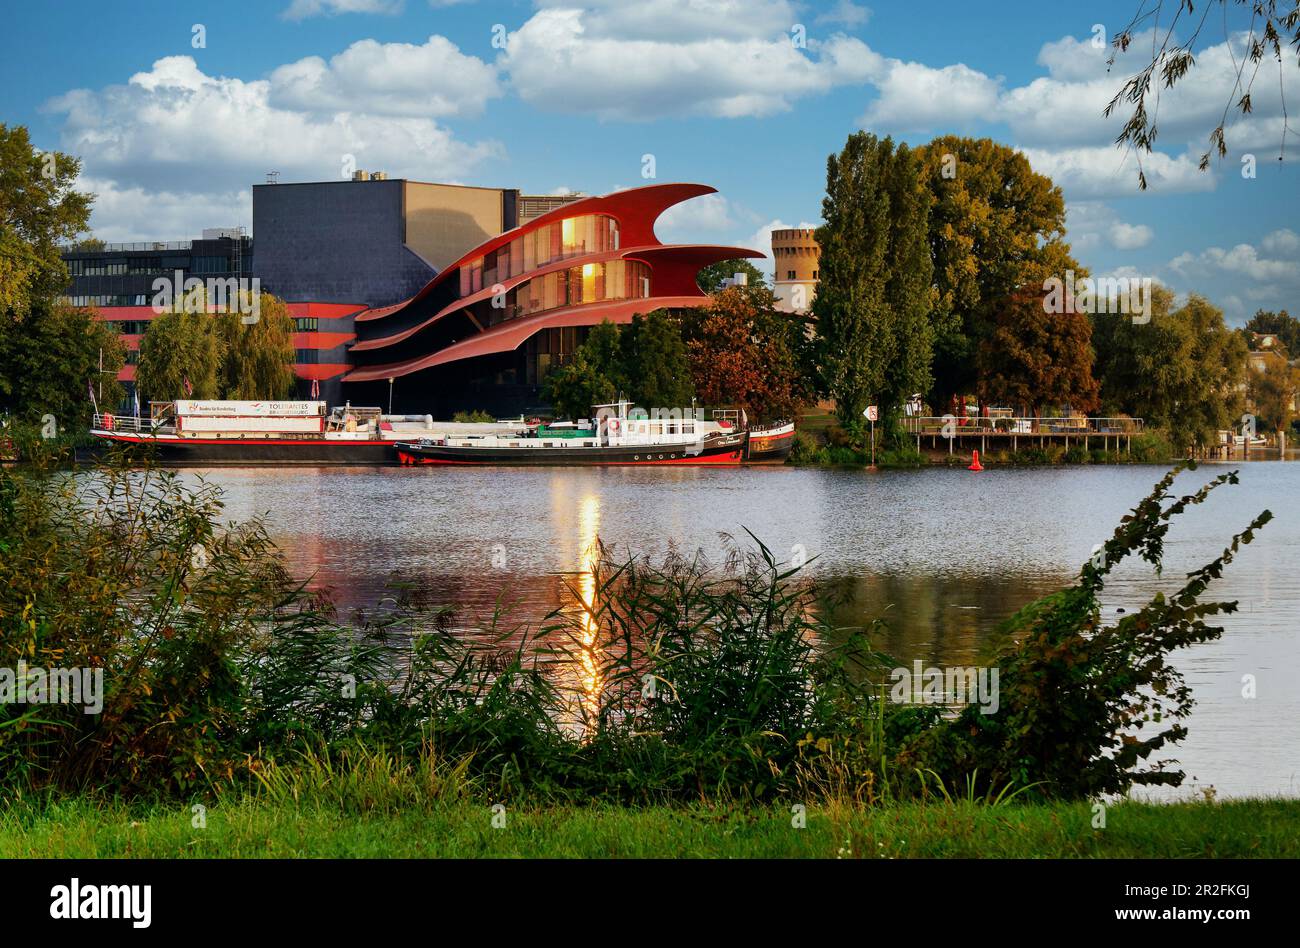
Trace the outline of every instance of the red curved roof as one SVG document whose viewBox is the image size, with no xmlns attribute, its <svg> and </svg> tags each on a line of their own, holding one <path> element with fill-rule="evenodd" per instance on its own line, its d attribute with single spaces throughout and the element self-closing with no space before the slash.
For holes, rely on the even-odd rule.
<svg viewBox="0 0 1300 948">
<path fill-rule="evenodd" d="M 617 250 L 604 251 L 559 260 L 499 282 L 502 288 L 508 291 L 531 280 L 555 272 L 589 264 L 622 258 L 645 262 L 655 271 L 655 295 L 689 296 L 693 295 L 704 296 L 695 279 L 700 267 L 736 257 L 762 257 L 761 253 L 744 248 L 709 245 L 671 245 L 656 244 Z M 492 297 L 494 288 L 490 286 L 459 299 L 413 327 L 391 335 L 364 340 L 353 345 L 350 351 L 367 351 L 385 348 L 407 339 L 449 315 Z M 665 262 L 681 266 L 660 267 L 655 264 Z"/>
<path fill-rule="evenodd" d="M 629 246 L 648 246 L 661 244 L 654 232 L 654 222 L 667 208 L 692 198 L 716 192 L 715 188 L 707 185 L 684 183 L 667 183 L 618 191 L 607 195 L 587 197 L 558 207 L 520 226 L 494 237 L 472 249 L 442 270 L 414 296 L 399 303 L 367 311 L 357 316 L 356 321 L 369 321 L 385 317 L 426 296 L 446 278 L 465 264 L 548 224 L 568 218 L 593 214 L 604 214 L 616 219 L 620 226 L 620 243 Z"/>
<path fill-rule="evenodd" d="M 502 353 L 515 350 L 535 333 L 544 329 L 596 325 L 605 320 L 618 324 L 630 323 L 633 315 L 661 308 L 675 308 L 701 306 L 710 299 L 706 294 L 700 293 L 693 295 L 644 298 L 608 301 L 558 309 L 508 321 L 431 354 L 400 362 L 355 369 L 342 380 L 349 382 L 363 382 L 403 376 L 432 367 L 469 358 Z"/>
</svg>

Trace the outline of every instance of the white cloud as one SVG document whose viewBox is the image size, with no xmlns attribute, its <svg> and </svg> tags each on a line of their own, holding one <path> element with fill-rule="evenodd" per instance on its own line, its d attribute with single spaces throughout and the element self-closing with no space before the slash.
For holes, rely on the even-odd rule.
<svg viewBox="0 0 1300 948">
<path fill-rule="evenodd" d="M 1186 276 L 1192 276 L 1209 269 L 1235 274 L 1260 281 L 1281 280 L 1294 283 L 1299 275 L 1294 261 L 1270 259 L 1260 256 L 1258 251 L 1252 244 L 1242 243 L 1228 249 L 1210 247 L 1198 254 L 1182 253 L 1170 263 L 1171 268 Z"/>
<path fill-rule="evenodd" d="M 808 44 L 816 59 L 794 45 L 787 34 L 757 36 L 747 10 L 738 22 L 712 19 L 738 4 L 723 0 L 677 1 L 667 11 L 656 5 L 600 6 L 595 15 L 578 9 L 543 9 L 507 38 L 507 49 L 500 61 L 521 99 L 538 108 L 592 114 L 608 119 L 641 120 L 681 114 L 732 117 L 762 116 L 787 111 L 799 97 L 826 92 L 838 84 L 865 81 L 884 61 L 859 40 L 841 35 Z M 787 4 L 763 4 L 757 14 L 771 13 Z"/>
<path fill-rule="evenodd" d="M 82 176 L 78 181 L 77 188 L 96 194 L 91 217 L 91 230 L 96 237 L 108 242 L 165 241 L 192 239 L 199 236 L 203 228 L 244 226 L 251 229 L 252 207 L 251 190 L 246 187 L 225 192 L 203 193 L 158 190 L 139 186 L 123 188 L 114 182 Z"/>
<path fill-rule="evenodd" d="M 283 18 L 289 20 L 300 20 L 321 15 L 334 16 L 347 13 L 365 13 L 395 15 L 403 10 L 403 0 L 293 0 L 292 4 L 281 14 Z"/>
<path fill-rule="evenodd" d="M 1074 201 L 1067 204 L 1067 231 L 1069 241 L 1074 252 L 1080 254 L 1098 250 L 1107 244 L 1118 250 L 1134 250 L 1145 246 L 1153 240 L 1155 235 L 1152 228 L 1144 224 L 1135 224 L 1123 221 L 1111 206 L 1102 201 Z"/>
<path fill-rule="evenodd" d="M 936 69 L 921 63 L 890 60 L 882 74 L 873 80 L 881 95 L 869 108 L 860 121 L 865 128 L 886 128 L 908 131 L 933 128 L 937 126 L 967 128 L 989 120 L 996 112 L 1002 79 L 989 77 L 960 63 Z"/>
<path fill-rule="evenodd" d="M 1271 255 L 1282 256 L 1290 255 L 1294 258 L 1300 251 L 1300 236 L 1290 229 L 1284 228 L 1266 235 L 1260 242 L 1260 246 L 1263 251 Z"/>
<path fill-rule="evenodd" d="M 405 115 L 415 117 L 432 117 L 481 114 L 488 99 L 502 95 L 496 67 L 460 52 L 458 47 L 442 36 L 432 35 L 422 46 L 403 43 L 381 43 L 368 39 L 357 42 L 327 61 L 315 55 L 279 67 L 270 74 L 270 105 L 312 111 L 360 111 L 380 115 Z"/>
<path fill-rule="evenodd" d="M 868 22 L 871 14 L 870 8 L 858 5 L 849 0 L 838 0 L 831 9 L 818 15 L 814 20 L 815 24 L 830 23 L 838 23 L 850 28 L 860 28 Z"/>
<path fill-rule="evenodd" d="M 1059 149 L 1037 148 L 1021 148 L 1035 170 L 1050 177 L 1072 199 L 1099 198 L 1136 194 L 1138 167 L 1135 156 L 1126 154 L 1110 145 Z M 1156 194 L 1214 190 L 1214 176 L 1198 170 L 1196 157 L 1185 154 L 1174 158 L 1161 151 L 1140 157 L 1150 191 Z"/>
<path fill-rule="evenodd" d="M 191 228 L 213 224 L 201 205 L 222 195 L 243 192 L 269 170 L 279 170 L 282 180 L 329 180 L 343 177 L 349 155 L 358 167 L 384 170 L 396 177 L 451 181 L 503 152 L 496 142 L 465 143 L 430 118 L 375 115 L 360 111 L 316 112 L 278 107 L 272 103 L 269 80 L 248 81 L 203 73 L 189 55 L 159 59 L 150 70 L 133 75 L 127 84 L 96 90 L 77 89 L 48 103 L 46 110 L 63 114 L 62 147 L 82 157 L 87 176 L 128 194 L 139 188 L 166 194 L 199 194 Z M 125 214 L 126 204 L 103 205 L 96 224 L 108 228 L 124 226 L 110 208 Z"/>
<path fill-rule="evenodd" d="M 728 200 L 722 194 L 714 193 L 700 196 L 673 206 L 663 213 L 656 226 L 657 232 L 670 235 L 725 231 L 735 226 Z M 667 242 L 676 242 L 675 235 L 673 241 L 663 238 Z"/>
<path fill-rule="evenodd" d="M 1109 234 L 1111 242 L 1117 249 L 1124 250 L 1138 249 L 1150 243 L 1154 236 L 1152 229 L 1146 225 L 1134 225 L 1122 222 L 1118 222 L 1111 227 Z"/>
<path fill-rule="evenodd" d="M 655 41 L 696 42 L 712 37 L 728 40 L 758 38 L 771 40 L 779 33 L 789 37 L 792 27 L 801 20 L 793 4 L 787 0 L 656 0 L 652 2 L 629 2 L 625 0 L 538 0 L 539 12 L 536 18 L 546 21 L 557 11 L 579 14 L 587 39 L 624 41 L 647 40 Z"/>
</svg>

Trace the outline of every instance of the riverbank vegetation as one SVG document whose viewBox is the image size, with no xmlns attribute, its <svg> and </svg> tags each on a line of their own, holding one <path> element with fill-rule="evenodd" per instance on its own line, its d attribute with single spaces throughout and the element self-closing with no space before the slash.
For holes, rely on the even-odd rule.
<svg viewBox="0 0 1300 948">
<path fill-rule="evenodd" d="M 816 584 L 753 539 L 737 543 L 722 564 L 679 554 L 659 560 L 594 547 L 586 570 L 568 577 L 573 603 L 532 626 L 511 621 L 505 608 L 477 635 L 452 630 L 448 613 L 421 607 L 419 590 L 403 589 L 369 612 L 341 621 L 328 601 L 291 576 L 260 523 L 223 523 L 221 495 L 213 486 L 126 462 L 76 477 L 37 466 L 0 473 L 0 668 L 103 668 L 102 710 L 93 715 L 72 704 L 0 704 L 0 787 L 11 822 L 77 800 L 119 801 L 112 806 L 217 807 L 249 798 L 309 807 L 325 785 L 355 788 L 364 800 L 380 787 L 476 807 L 539 808 L 597 804 L 637 808 L 732 807 L 758 814 L 791 806 L 873 808 L 962 799 L 986 805 L 1083 801 L 1123 794 L 1136 785 L 1178 785 L 1184 776 L 1167 756 L 1193 703 L 1168 654 L 1221 634 L 1209 621 L 1237 604 L 1201 601 L 1207 586 L 1272 515 L 1263 511 L 1176 592 L 1112 621 L 1100 615 L 1099 594 L 1112 567 L 1134 555 L 1158 568 L 1172 519 L 1236 477 L 1224 473 L 1183 497 L 1171 493 L 1176 471 L 1163 478 L 1068 587 L 1021 610 L 1004 625 L 984 662 L 1001 673 L 999 706 L 916 703 L 890 695 L 884 682 L 895 663 L 873 646 L 883 628 L 842 629 L 829 626 Z"/>
<path fill-rule="evenodd" d="M 998 806 L 932 800 L 873 807 L 810 805 L 800 828 L 790 808 L 706 806 L 630 808 L 606 805 L 522 806 L 496 810 L 451 796 L 429 795 L 423 777 L 413 772 L 393 774 L 383 771 L 357 780 L 342 774 L 316 780 L 293 795 L 257 791 L 219 802 L 199 814 L 188 806 L 93 801 L 85 798 L 0 810 L 0 858 L 775 858 L 868 859 L 927 858 L 1300 858 L 1300 839 L 1292 830 L 1300 816 L 1300 802 L 1277 800 L 1148 804 L 1126 801 L 1107 808 L 1105 826 L 1098 826 L 1097 810 L 1086 802 Z"/>
</svg>

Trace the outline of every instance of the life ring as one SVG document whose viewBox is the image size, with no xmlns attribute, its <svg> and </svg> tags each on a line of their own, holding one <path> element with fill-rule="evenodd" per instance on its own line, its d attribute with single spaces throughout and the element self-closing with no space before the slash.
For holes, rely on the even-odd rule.
<svg viewBox="0 0 1300 948">
<path fill-rule="evenodd" d="M 619 429 L 619 419 L 613 418 L 608 421 L 608 427 L 611 432 L 617 432 Z"/>
<path fill-rule="evenodd" d="M 112 414 L 108 413 L 104 413 L 102 417 L 104 429 L 110 431 L 114 429 L 114 418 Z"/>
</svg>

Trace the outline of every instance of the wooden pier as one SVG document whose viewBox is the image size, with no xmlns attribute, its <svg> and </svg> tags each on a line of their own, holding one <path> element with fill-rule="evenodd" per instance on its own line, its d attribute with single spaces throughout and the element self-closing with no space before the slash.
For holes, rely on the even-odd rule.
<svg viewBox="0 0 1300 948">
<path fill-rule="evenodd" d="M 978 441 L 981 453 L 985 453 L 990 445 L 1017 451 L 1021 441 L 1041 447 L 1051 443 L 1060 443 L 1068 450 L 1073 442 L 1087 450 L 1092 446 L 1099 446 L 1106 450 L 1131 450 L 1131 437 L 1144 431 L 1144 419 L 1124 417 L 1031 417 L 997 416 L 960 418 L 953 416 L 904 416 L 903 421 L 904 429 L 915 437 L 917 450 L 921 451 L 924 441 L 937 450 L 946 440 L 949 453 L 954 453 L 959 445 L 963 450 Z"/>
</svg>

